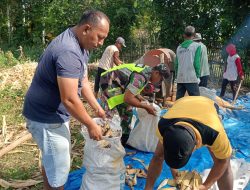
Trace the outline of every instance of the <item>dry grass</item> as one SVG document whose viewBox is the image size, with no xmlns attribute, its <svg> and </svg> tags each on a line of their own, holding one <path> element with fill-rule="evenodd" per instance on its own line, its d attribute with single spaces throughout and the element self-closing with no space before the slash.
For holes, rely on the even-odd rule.
<svg viewBox="0 0 250 190">
<path fill-rule="evenodd" d="M 5 124 L 5 134 L 3 134 L 2 126 L 0 129 L 0 149 L 1 149 L 7 146 L 23 135 L 26 131 L 25 125 L 25 121 L 21 113 L 23 104 L 24 94 L 26 93 L 27 89 L 31 82 L 37 63 L 30 62 L 9 68 L 0 70 L 0 112 L 1 114 L 0 121 L 1 126 Z M 23 143 L 0 158 L 0 179 L 3 179 L 7 181 L 16 180 L 25 180 L 30 179 L 41 180 L 42 178 L 40 171 L 40 158 L 39 156 L 40 152 L 37 146 L 33 140 Z M 72 153 L 71 157 L 72 165 L 71 170 L 73 170 L 81 168 L 83 155 L 84 139 L 80 133 L 81 124 L 77 120 L 72 119 L 70 124 L 72 137 Z M 88 104 L 84 102 L 85 107 L 91 116 L 94 116 L 93 111 Z M 35 190 L 42 189 L 42 183 L 39 184 L 25 189 L 33 189 Z M 4 121 L 2 116 L 6 116 Z M 0 189 L 2 189 L 1 185 Z"/>
</svg>

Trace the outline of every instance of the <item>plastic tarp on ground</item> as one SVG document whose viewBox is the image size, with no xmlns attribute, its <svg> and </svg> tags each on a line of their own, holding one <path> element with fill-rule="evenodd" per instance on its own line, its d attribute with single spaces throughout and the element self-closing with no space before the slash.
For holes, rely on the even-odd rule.
<svg viewBox="0 0 250 190">
<path fill-rule="evenodd" d="M 241 110 L 236 110 L 232 111 L 228 110 L 225 112 L 221 109 L 220 112 L 222 116 L 224 126 L 230 140 L 232 146 L 235 151 L 233 157 L 237 158 L 241 158 L 250 163 L 250 101 L 249 97 L 245 96 L 238 99 L 236 105 L 243 105 L 245 109 Z M 188 163 L 182 170 L 197 170 L 198 172 L 202 172 L 206 169 L 211 168 L 212 164 L 212 160 L 207 149 L 208 148 L 202 148 L 195 151 Z M 144 168 L 142 164 L 131 158 L 139 158 L 140 160 L 144 160 L 145 164 L 148 165 L 154 153 L 147 153 L 135 150 L 136 149 L 126 149 L 127 152 L 136 151 L 136 154 L 130 155 L 125 156 L 124 160 L 126 165 L 131 164 L 135 168 Z M 77 170 L 70 173 L 68 180 L 65 186 L 65 190 L 78 190 L 80 187 L 83 173 L 86 172 L 84 168 Z M 172 178 L 170 170 L 168 166 L 164 163 L 162 172 L 160 176 L 157 180 L 155 184 L 155 189 L 158 187 L 162 180 L 166 178 Z M 144 189 L 145 185 L 146 179 L 141 178 L 137 178 L 137 185 L 133 187 L 136 190 L 140 190 Z M 250 190 L 250 182 L 245 189 L 246 190 Z M 124 189 L 128 190 L 130 189 L 127 185 Z"/>
</svg>

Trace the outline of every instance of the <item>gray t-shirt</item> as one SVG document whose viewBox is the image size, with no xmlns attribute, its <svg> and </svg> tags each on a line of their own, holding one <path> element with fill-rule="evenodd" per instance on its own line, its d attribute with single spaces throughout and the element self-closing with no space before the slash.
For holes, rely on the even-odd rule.
<svg viewBox="0 0 250 190">
<path fill-rule="evenodd" d="M 26 95 L 24 103 L 23 114 L 25 117 L 31 120 L 44 123 L 61 123 L 69 120 L 70 115 L 62 103 L 60 97 L 59 88 L 57 82 L 57 76 L 68 78 L 78 78 L 78 91 L 79 97 L 81 94 L 82 80 L 87 74 L 88 51 L 81 49 L 77 38 L 71 29 L 69 28 L 58 36 L 51 42 L 42 55 L 40 59 L 30 87 Z"/>
</svg>

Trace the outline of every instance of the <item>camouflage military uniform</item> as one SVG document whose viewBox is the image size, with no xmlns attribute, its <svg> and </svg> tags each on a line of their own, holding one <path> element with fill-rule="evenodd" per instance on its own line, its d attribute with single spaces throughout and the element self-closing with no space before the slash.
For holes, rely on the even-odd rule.
<svg viewBox="0 0 250 190">
<path fill-rule="evenodd" d="M 113 72 L 108 76 L 104 78 L 101 78 L 100 87 L 101 85 L 101 96 L 100 96 L 102 108 L 106 111 L 107 118 L 112 118 L 115 114 L 119 114 L 119 115 L 121 119 L 121 126 L 123 130 L 123 134 L 129 135 L 130 131 L 130 126 L 133 114 L 132 111 L 132 106 L 128 105 L 127 103 L 123 103 L 118 105 L 112 109 L 111 108 L 110 110 L 108 105 L 107 100 L 109 97 L 113 97 L 117 95 L 122 94 L 124 93 L 126 89 L 131 90 L 129 91 L 135 95 L 137 95 L 139 90 L 144 88 L 148 81 L 151 73 L 151 68 L 147 67 L 140 73 L 128 71 L 122 72 L 118 70 Z M 107 91 L 103 91 L 103 85 L 106 86 L 111 85 L 112 82 L 112 88 L 119 88 L 119 90 L 109 92 Z"/>
</svg>

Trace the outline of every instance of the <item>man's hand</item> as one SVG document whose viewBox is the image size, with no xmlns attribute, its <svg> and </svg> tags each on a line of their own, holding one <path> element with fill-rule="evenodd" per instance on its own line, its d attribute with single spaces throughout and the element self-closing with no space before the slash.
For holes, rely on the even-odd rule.
<svg viewBox="0 0 250 190">
<path fill-rule="evenodd" d="M 102 131 L 100 126 L 95 123 L 94 124 L 94 125 L 88 127 L 88 131 L 89 133 L 90 139 L 96 140 L 98 141 L 102 139 Z"/>
<path fill-rule="evenodd" d="M 204 185 L 200 185 L 198 188 L 198 190 L 208 190 L 208 188 Z"/>
<path fill-rule="evenodd" d="M 156 111 L 154 107 L 153 106 L 146 103 L 141 102 L 134 94 L 130 92 L 131 91 L 127 89 L 125 92 L 124 99 L 125 102 L 130 105 L 136 107 L 145 109 L 149 114 L 156 115 Z"/>
<path fill-rule="evenodd" d="M 156 116 L 156 112 L 155 108 L 151 105 L 147 104 L 146 103 L 144 107 L 148 113 Z"/>
<path fill-rule="evenodd" d="M 178 169 L 170 168 L 172 175 L 175 180 L 179 177 L 180 173 L 179 174 Z"/>
<path fill-rule="evenodd" d="M 106 115 L 104 110 L 100 107 L 100 109 L 99 107 L 96 111 L 96 116 L 101 118 L 104 119 L 106 118 Z"/>
<path fill-rule="evenodd" d="M 117 66 L 122 64 L 122 62 L 119 57 L 119 51 L 116 51 L 115 53 L 114 51 L 113 58 L 115 65 L 117 65 Z"/>
<path fill-rule="evenodd" d="M 243 75 L 239 78 L 242 80 L 244 80 L 244 75 Z"/>
</svg>

